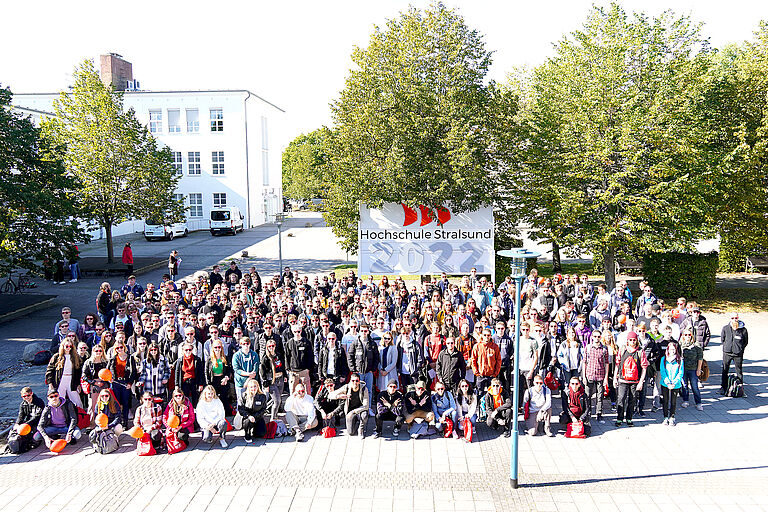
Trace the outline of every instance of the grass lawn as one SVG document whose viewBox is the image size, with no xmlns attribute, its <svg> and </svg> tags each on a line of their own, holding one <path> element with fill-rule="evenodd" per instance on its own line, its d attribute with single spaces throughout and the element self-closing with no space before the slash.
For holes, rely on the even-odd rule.
<svg viewBox="0 0 768 512">
<path fill-rule="evenodd" d="M 599 275 L 593 275 L 593 267 L 592 263 L 564 263 L 560 265 L 563 271 L 559 272 L 563 275 L 569 274 L 576 274 L 580 275 L 584 274 L 588 274 L 591 280 L 596 279 L 601 279 L 605 276 Z M 552 277 L 554 274 L 551 263 L 540 263 L 537 268 L 539 276 L 546 277 Z"/>
<path fill-rule="evenodd" d="M 768 312 L 768 289 L 764 288 L 724 288 L 722 289 L 716 289 L 714 297 L 698 301 L 705 311 L 711 311 L 717 313 L 725 313 L 730 311 L 751 312 Z"/>
</svg>

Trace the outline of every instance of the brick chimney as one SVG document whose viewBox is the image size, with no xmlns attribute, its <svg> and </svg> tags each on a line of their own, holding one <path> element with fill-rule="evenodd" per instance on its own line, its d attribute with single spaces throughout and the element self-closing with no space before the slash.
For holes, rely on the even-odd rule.
<svg viewBox="0 0 768 512">
<path fill-rule="evenodd" d="M 114 53 L 100 56 L 100 79 L 107 85 L 112 85 L 116 91 L 126 91 L 127 81 L 133 80 L 132 69 L 132 64 L 124 59 L 121 55 Z"/>
</svg>

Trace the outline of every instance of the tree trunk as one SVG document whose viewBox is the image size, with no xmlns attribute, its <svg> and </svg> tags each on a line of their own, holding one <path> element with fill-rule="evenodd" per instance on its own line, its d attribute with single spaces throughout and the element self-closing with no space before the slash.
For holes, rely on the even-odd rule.
<svg viewBox="0 0 768 512">
<path fill-rule="evenodd" d="M 605 280 L 608 292 L 612 291 L 615 286 L 616 279 L 615 268 L 615 248 L 608 248 L 603 252 L 604 260 L 605 276 Z"/>
<path fill-rule="evenodd" d="M 560 247 L 558 243 L 553 240 L 552 245 L 552 261 L 553 273 L 560 273 L 562 272 L 560 252 Z"/>
<path fill-rule="evenodd" d="M 107 253 L 108 263 L 114 263 L 114 252 L 112 232 L 112 223 L 105 223 L 104 226 L 106 235 L 107 249 Z"/>
</svg>

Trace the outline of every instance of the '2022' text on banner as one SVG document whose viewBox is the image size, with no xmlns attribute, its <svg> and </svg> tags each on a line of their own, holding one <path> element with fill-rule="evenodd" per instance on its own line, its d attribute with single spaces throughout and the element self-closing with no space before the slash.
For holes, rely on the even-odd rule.
<svg viewBox="0 0 768 512">
<path fill-rule="evenodd" d="M 432 274 L 444 272 L 448 274 L 468 274 L 474 266 L 479 274 L 494 274 L 494 243 L 493 210 L 490 206 L 469 212 L 453 213 L 448 204 L 433 215 L 424 207 L 411 208 L 399 203 L 386 203 L 379 209 L 372 209 L 361 203 L 358 233 L 359 249 L 359 275 L 372 274 Z"/>
</svg>

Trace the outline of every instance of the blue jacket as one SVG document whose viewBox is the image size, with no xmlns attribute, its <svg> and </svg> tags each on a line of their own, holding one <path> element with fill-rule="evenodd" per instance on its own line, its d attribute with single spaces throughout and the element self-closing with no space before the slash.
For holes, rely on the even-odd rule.
<svg viewBox="0 0 768 512">
<path fill-rule="evenodd" d="M 447 413 L 449 415 L 456 410 L 456 403 L 451 391 L 446 390 L 442 397 L 437 393 L 431 394 L 432 411 L 436 419 L 438 419 Z"/>
<path fill-rule="evenodd" d="M 246 357 L 240 349 L 235 353 L 232 360 L 232 364 L 235 378 L 236 387 L 243 388 L 248 377 L 244 375 L 255 371 L 258 374 L 260 362 L 259 356 L 257 351 L 251 349 Z"/>
<path fill-rule="evenodd" d="M 668 362 L 665 355 L 661 358 L 660 368 L 662 384 L 669 389 L 674 389 L 681 388 L 682 386 L 684 371 L 684 367 L 682 359 L 679 362 L 677 361 Z"/>
</svg>

